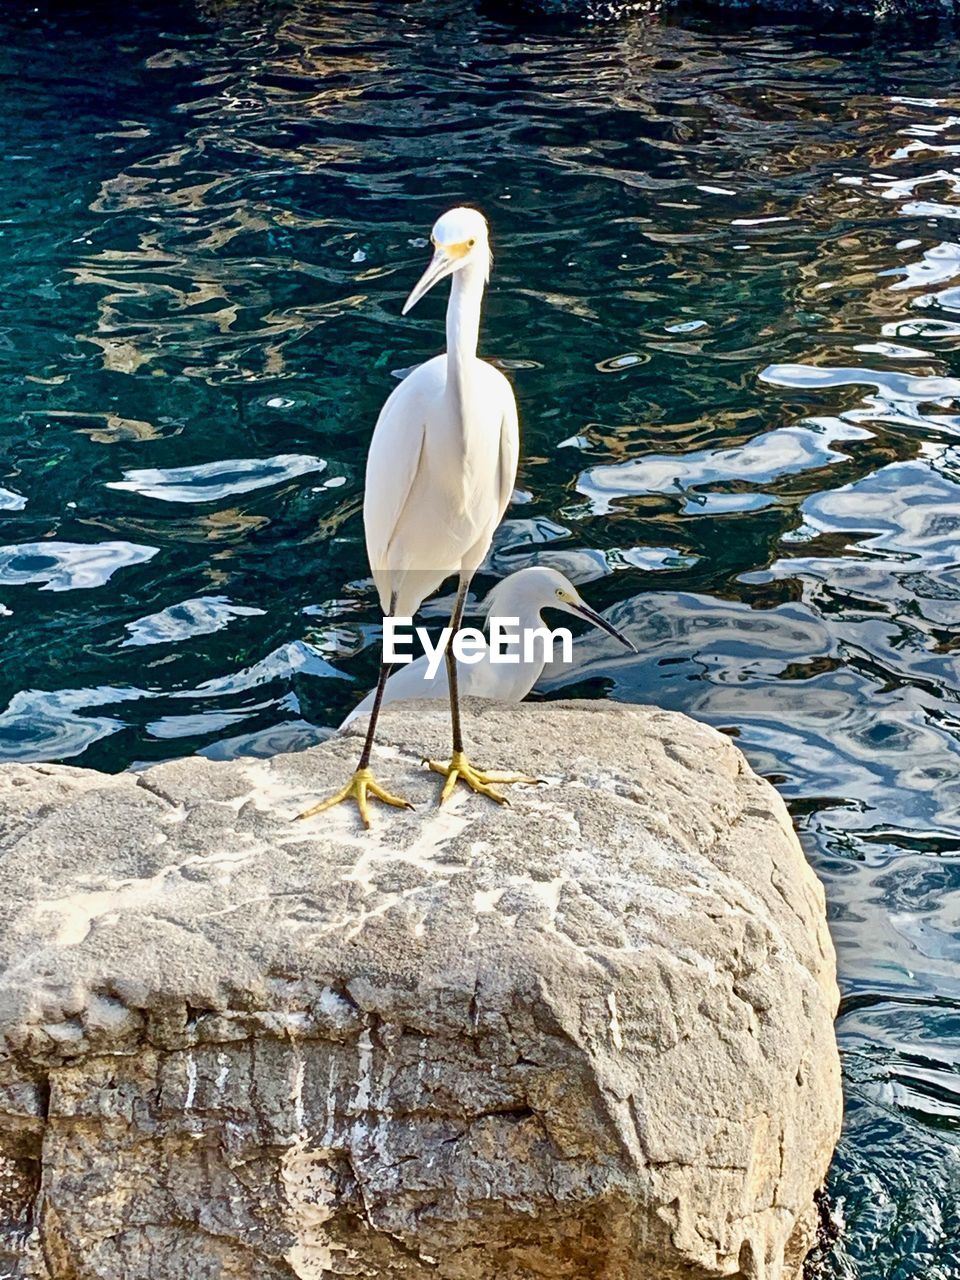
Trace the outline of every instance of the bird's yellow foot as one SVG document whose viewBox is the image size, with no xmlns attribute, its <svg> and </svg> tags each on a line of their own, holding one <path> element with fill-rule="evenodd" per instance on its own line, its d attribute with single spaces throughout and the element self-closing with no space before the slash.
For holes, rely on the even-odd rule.
<svg viewBox="0 0 960 1280">
<path fill-rule="evenodd" d="M 407 800 L 389 793 L 376 782 L 370 768 L 359 768 L 354 773 L 350 781 L 339 792 L 298 815 L 298 820 L 304 820 L 351 799 L 355 801 L 363 824 L 368 830 L 371 825 L 368 803 L 368 796 L 394 807 L 412 809 L 413 805 Z"/>
<path fill-rule="evenodd" d="M 539 779 L 525 775 L 477 770 L 472 766 L 463 752 L 454 752 L 449 764 L 427 760 L 430 770 L 446 777 L 439 801 L 441 805 L 450 797 L 459 779 L 475 792 L 482 794 L 501 804 L 510 804 L 507 798 L 490 784 L 497 783 L 503 784 L 520 783 L 537 784 Z"/>
</svg>

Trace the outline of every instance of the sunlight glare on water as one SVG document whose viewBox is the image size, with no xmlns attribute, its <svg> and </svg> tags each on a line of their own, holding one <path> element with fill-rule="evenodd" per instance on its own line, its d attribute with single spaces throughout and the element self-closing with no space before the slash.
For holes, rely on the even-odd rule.
<svg viewBox="0 0 960 1280">
<path fill-rule="evenodd" d="M 642 18 L 603 26 L 513 25 L 462 0 L 427 5 L 307 0 L 292 4 L 121 5 L 104 12 L 8 3 L 0 16 L 5 152 L 0 174 L 0 373 L 5 391 L 0 449 L 0 760 L 62 760 L 111 770 L 200 750 L 215 757 L 301 748 L 324 737 L 373 681 L 380 623 L 366 572 L 360 512 L 365 451 L 378 408 L 397 378 L 442 342 L 442 291 L 401 320 L 400 304 L 425 264 L 430 223 L 448 205 L 475 201 L 491 218 L 496 259 L 482 345 L 516 385 L 525 437 L 518 493 L 487 566 L 496 575 L 535 561 L 565 569 L 641 648 L 636 658 L 593 630 L 578 641 L 574 668 L 547 674 L 547 696 L 611 697 L 681 709 L 733 733 L 755 767 L 779 785 L 828 893 L 842 970 L 847 1127 L 829 1187 L 841 1239 L 815 1272 L 835 1280 L 955 1280 L 960 1274 L 960 643 L 960 46 L 940 31 L 907 46 L 893 31 L 816 34 L 796 25 Z"/>
</svg>

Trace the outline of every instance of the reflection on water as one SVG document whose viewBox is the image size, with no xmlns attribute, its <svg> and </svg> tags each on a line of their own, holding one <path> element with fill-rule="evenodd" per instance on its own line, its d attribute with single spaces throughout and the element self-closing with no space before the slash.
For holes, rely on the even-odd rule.
<svg viewBox="0 0 960 1280">
<path fill-rule="evenodd" d="M 869 438 L 869 433 L 835 419 L 824 419 L 804 427 L 790 427 L 762 434 L 745 444 L 728 449 L 697 450 L 684 455 L 652 454 L 610 466 L 598 465 L 581 475 L 577 489 L 590 499 L 594 513 L 607 515 L 617 504 L 617 499 L 644 494 L 683 494 L 686 499 L 685 511 L 690 512 L 690 504 L 708 504 L 712 495 L 702 490 L 725 483 L 760 483 L 825 466 L 834 461 L 847 459 L 849 454 L 830 448 L 833 443 Z M 725 494 L 724 510 L 755 509 L 756 493 Z"/>
<path fill-rule="evenodd" d="M 236 617 L 264 616 L 264 609 L 233 604 L 228 598 L 220 596 L 186 600 L 150 615 L 125 624 L 128 635 L 120 647 L 187 642 L 192 638 L 212 634 L 227 626 Z"/>
<path fill-rule="evenodd" d="M 194 503 L 217 501 L 276 484 L 309 473 L 322 471 L 327 463 L 310 455 L 280 455 L 269 459 L 239 459 L 219 461 L 194 466 L 126 471 L 122 481 L 110 482 L 107 487 L 169 502 Z"/>
<path fill-rule="evenodd" d="M 25 506 L 26 500 L 21 495 L 6 489 L 0 488 L 0 510 L 16 511 L 21 509 Z"/>
<path fill-rule="evenodd" d="M 85 544 L 60 542 L 51 540 L 0 547 L 0 585 L 42 584 L 39 589 L 58 592 L 104 586 L 119 568 L 148 561 L 157 553 L 158 548 L 113 541 Z"/>
<path fill-rule="evenodd" d="M 848 1124 L 830 1188 L 842 1236 L 819 1270 L 834 1280 L 957 1280 L 960 1231 L 960 919 L 960 453 L 960 48 L 942 31 L 929 44 L 899 48 L 892 33 L 812 35 L 799 27 L 638 20 L 597 28 L 511 27 L 459 0 L 429 6 L 306 0 L 296 6 L 225 4 L 208 24 L 188 5 L 43 9 L 13 0 L 0 17 L 7 148 L 0 174 L 0 371 L 6 391 L 0 449 L 0 759 L 59 759 L 113 769 L 197 750 L 217 758 L 300 748 L 320 740 L 374 678 L 378 634 L 359 521 L 364 455 L 376 411 L 398 375 L 435 351 L 443 338 L 439 296 L 402 321 L 399 306 L 421 269 L 430 222 L 453 201 L 480 202 L 492 219 L 497 258 L 483 347 L 516 384 L 525 433 L 521 486 L 478 585 L 533 561 L 567 570 L 637 643 L 637 658 L 584 634 L 570 669 L 550 671 L 544 692 L 655 701 L 702 717 L 736 736 L 756 767 L 779 782 L 829 892 L 842 967 Z"/>
</svg>

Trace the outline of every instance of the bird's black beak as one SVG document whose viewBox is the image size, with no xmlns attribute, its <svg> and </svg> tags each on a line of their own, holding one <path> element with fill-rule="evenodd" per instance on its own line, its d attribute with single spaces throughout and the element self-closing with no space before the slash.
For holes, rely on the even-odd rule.
<svg viewBox="0 0 960 1280">
<path fill-rule="evenodd" d="M 584 617 L 594 625 L 615 638 L 634 653 L 639 653 L 638 648 L 620 631 L 607 621 L 600 615 L 585 605 L 579 604 L 574 607 L 577 613 Z"/>
</svg>

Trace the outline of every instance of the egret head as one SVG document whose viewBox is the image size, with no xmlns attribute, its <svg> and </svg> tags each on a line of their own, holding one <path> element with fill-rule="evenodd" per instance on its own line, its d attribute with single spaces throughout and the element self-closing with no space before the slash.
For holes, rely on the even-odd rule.
<svg viewBox="0 0 960 1280">
<path fill-rule="evenodd" d="M 472 264 L 482 266 L 484 280 L 488 278 L 491 260 L 487 222 L 483 215 L 475 209 L 460 207 L 445 212 L 434 225 L 431 235 L 434 252 L 431 262 L 407 298 L 402 313 L 406 314 L 426 292 L 442 279 Z"/>
<path fill-rule="evenodd" d="M 587 605 L 569 579 L 557 570 L 543 566 L 534 566 L 520 570 L 496 585 L 488 596 L 488 613 L 495 616 L 510 616 L 514 613 L 522 613 L 528 608 L 539 610 L 551 608 L 588 620 L 591 624 L 617 639 L 626 647 L 635 653 L 639 652 L 636 647 L 626 636 Z"/>
</svg>

